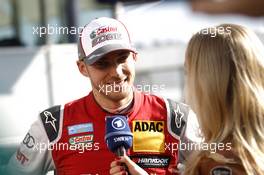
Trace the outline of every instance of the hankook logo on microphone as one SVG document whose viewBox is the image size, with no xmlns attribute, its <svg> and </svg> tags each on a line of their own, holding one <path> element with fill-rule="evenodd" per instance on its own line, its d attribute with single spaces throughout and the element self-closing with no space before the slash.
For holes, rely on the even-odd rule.
<svg viewBox="0 0 264 175">
<path fill-rule="evenodd" d="M 116 117 L 116 118 L 112 120 L 112 127 L 117 130 L 121 130 L 125 128 L 126 124 L 126 123 L 122 118 L 118 117 Z"/>
</svg>

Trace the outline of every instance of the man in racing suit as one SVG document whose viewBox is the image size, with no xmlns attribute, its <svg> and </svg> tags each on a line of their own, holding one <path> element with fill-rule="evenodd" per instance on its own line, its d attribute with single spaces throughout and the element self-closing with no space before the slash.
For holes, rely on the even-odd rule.
<svg viewBox="0 0 264 175">
<path fill-rule="evenodd" d="M 198 127 L 196 117 L 192 111 L 186 105 L 152 95 L 145 94 L 136 90 L 133 86 L 135 74 L 135 62 L 137 58 L 137 54 L 135 50 L 131 45 L 129 35 L 127 30 L 121 22 L 114 19 L 102 17 L 94 20 L 84 27 L 80 35 L 78 45 L 79 59 L 77 63 L 79 70 L 82 74 L 90 79 L 92 86 L 92 90 L 87 96 L 66 104 L 52 107 L 41 112 L 37 120 L 31 127 L 17 151 L 10 160 L 6 169 L 6 173 L 13 174 L 30 174 L 35 175 L 44 174 L 51 170 L 55 170 L 58 175 L 96 175 L 109 174 L 110 164 L 115 158 L 115 155 L 108 149 L 104 139 L 105 135 L 105 117 L 119 114 L 127 116 L 128 121 L 133 135 L 133 144 L 127 153 L 133 161 L 143 168 L 150 174 L 175 174 L 176 165 L 185 154 L 180 154 L 178 148 L 180 142 L 185 142 L 196 141 L 196 135 Z"/>
</svg>

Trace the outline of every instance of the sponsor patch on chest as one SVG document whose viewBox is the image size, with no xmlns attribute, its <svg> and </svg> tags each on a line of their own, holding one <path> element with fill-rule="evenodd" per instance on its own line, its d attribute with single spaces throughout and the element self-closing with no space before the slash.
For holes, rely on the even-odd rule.
<svg viewBox="0 0 264 175">
<path fill-rule="evenodd" d="M 83 124 L 71 125 L 73 126 L 68 126 L 68 134 L 70 135 L 82 133 L 88 132 L 92 132 L 94 131 L 93 128 L 93 124 L 91 123 L 81 123 Z"/>
<path fill-rule="evenodd" d="M 94 135 L 92 134 L 88 134 L 90 135 L 85 135 L 72 137 L 69 139 L 69 143 L 72 145 L 82 144 L 86 143 L 93 142 L 93 139 Z"/>
<path fill-rule="evenodd" d="M 170 162 L 170 158 L 165 156 L 160 156 L 144 155 L 140 155 L 138 156 L 131 156 L 130 158 L 137 164 L 141 167 L 144 168 L 163 168 L 168 167 Z"/>
<path fill-rule="evenodd" d="M 133 123 L 132 127 L 133 137 L 133 151 L 136 152 L 150 152 L 163 153 L 165 150 L 164 146 L 165 144 L 164 125 L 164 121 L 152 121 L 138 120 L 134 120 Z"/>
</svg>

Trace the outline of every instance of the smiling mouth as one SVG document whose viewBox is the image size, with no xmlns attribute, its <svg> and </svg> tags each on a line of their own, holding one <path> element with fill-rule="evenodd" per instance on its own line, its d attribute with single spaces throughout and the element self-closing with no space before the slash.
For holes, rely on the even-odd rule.
<svg viewBox="0 0 264 175">
<path fill-rule="evenodd" d="M 127 79 L 129 78 L 125 78 L 125 79 L 119 81 L 115 81 L 110 83 L 107 83 L 107 85 L 122 85 L 129 80 Z"/>
</svg>

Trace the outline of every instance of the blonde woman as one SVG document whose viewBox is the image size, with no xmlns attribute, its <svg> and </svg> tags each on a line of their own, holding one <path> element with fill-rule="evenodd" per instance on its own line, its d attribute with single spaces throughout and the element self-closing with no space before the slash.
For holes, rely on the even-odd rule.
<svg viewBox="0 0 264 175">
<path fill-rule="evenodd" d="M 203 145 L 188 158 L 184 174 L 189 175 L 241 175 L 245 174 L 252 175 L 264 175 L 264 52 L 264 48 L 261 42 L 253 32 L 239 25 L 226 24 L 215 27 L 203 29 L 192 37 L 187 47 L 185 64 L 186 76 L 186 95 L 187 101 L 194 111 L 196 112 L 204 139 Z M 145 174 L 137 166 L 126 157 L 111 163 L 111 174 L 116 174 L 120 173 L 119 169 L 124 169 L 120 163 L 125 163 L 132 174 Z M 212 151 L 211 145 L 216 146 L 216 151 Z M 207 143 L 207 147 L 203 146 Z"/>
<path fill-rule="evenodd" d="M 186 90 L 187 100 L 192 109 L 196 112 L 198 119 L 204 138 L 204 143 L 222 145 L 214 154 L 209 150 L 200 150 L 192 155 L 186 165 L 185 174 L 189 175 L 200 174 L 233 174 L 264 175 L 264 53 L 264 47 L 260 41 L 253 32 L 239 25 L 226 24 L 211 28 L 204 29 L 193 36 L 188 45 L 186 54 L 185 67 L 187 77 L 186 82 L 187 86 Z M 233 149 L 227 148 L 228 143 Z"/>
</svg>

